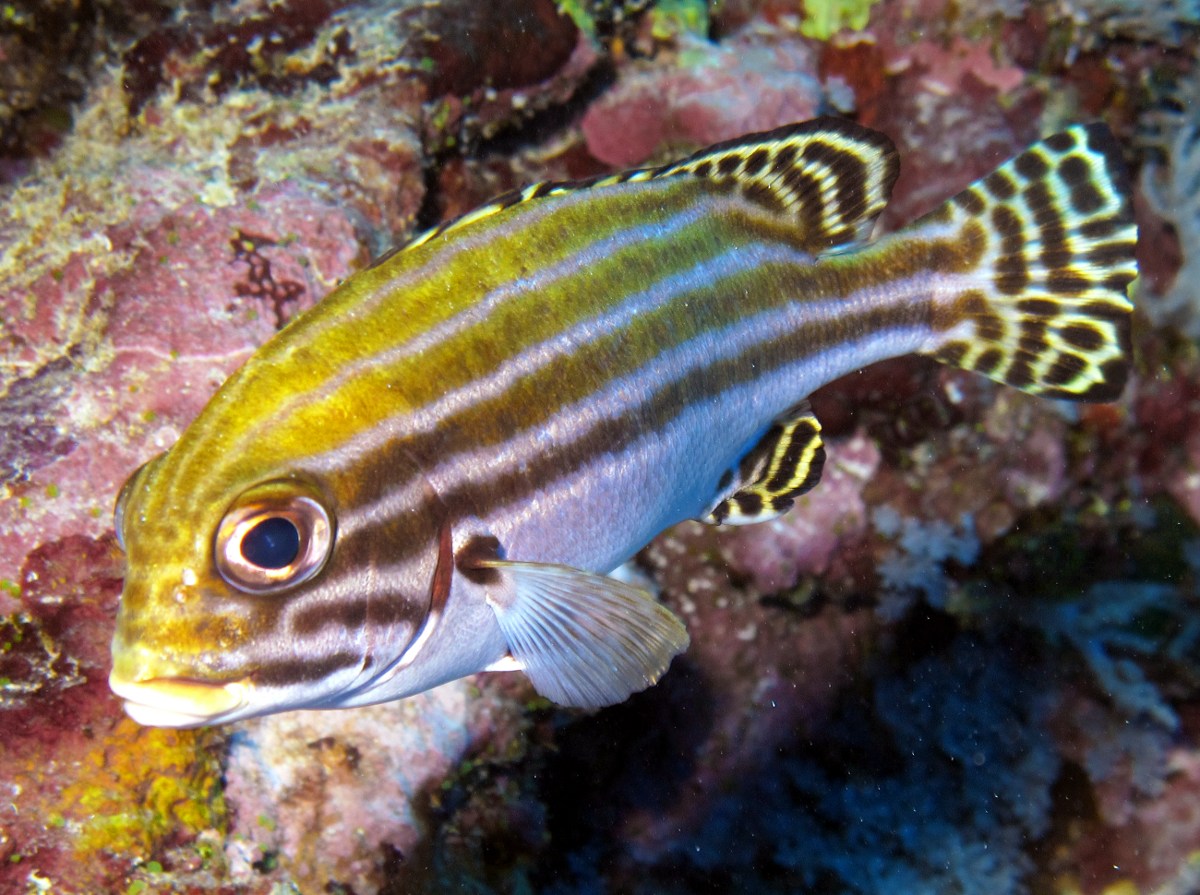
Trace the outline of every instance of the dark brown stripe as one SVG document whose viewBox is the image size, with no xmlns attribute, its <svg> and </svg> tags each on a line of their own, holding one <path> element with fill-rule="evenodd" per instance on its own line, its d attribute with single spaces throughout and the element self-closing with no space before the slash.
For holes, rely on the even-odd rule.
<svg viewBox="0 0 1200 895">
<path fill-rule="evenodd" d="M 759 174 L 767 165 L 770 160 L 770 154 L 767 148 L 763 147 L 759 147 L 752 152 L 746 159 L 745 166 L 743 172 L 744 176 L 752 177 Z"/>
<path fill-rule="evenodd" d="M 997 233 L 1001 235 L 1001 250 L 1010 254 L 1023 252 L 1025 243 L 1021 220 L 1011 207 L 1004 205 L 998 205 L 993 207 L 991 215 L 992 224 Z"/>
<path fill-rule="evenodd" d="M 1100 285 L 1107 291 L 1120 294 L 1125 292 L 1130 283 L 1134 280 L 1135 273 L 1131 271 L 1120 271 L 1110 274 L 1104 278 Z"/>
<path fill-rule="evenodd" d="M 813 141 L 804 147 L 802 157 L 806 162 L 827 167 L 830 173 L 817 176 L 833 178 L 838 215 L 848 220 L 858 218 L 866 205 L 865 187 L 870 176 L 864 161 L 852 153 L 821 141 Z"/>
<path fill-rule="evenodd" d="M 1047 324 L 1043 321 L 1031 320 L 1024 320 L 1021 324 L 1021 334 L 1018 340 L 1018 348 L 1036 354 L 1046 351 L 1049 347 L 1046 337 Z"/>
<path fill-rule="evenodd" d="M 1057 316 L 1060 312 L 1060 308 L 1057 302 L 1051 299 L 1043 298 L 1030 298 L 1017 301 L 1017 309 L 1020 313 L 1032 316 L 1051 318 Z"/>
<path fill-rule="evenodd" d="M 1072 188 L 1070 192 L 1070 202 L 1073 210 L 1082 215 L 1095 213 L 1105 206 L 1105 197 L 1094 183 L 1089 181 Z"/>
<path fill-rule="evenodd" d="M 816 429 L 810 422 L 796 428 L 793 432 L 787 449 L 779 465 L 777 472 L 765 485 L 768 490 L 777 493 L 783 491 L 795 472 L 801 456 L 815 436 Z"/>
<path fill-rule="evenodd" d="M 1018 388 L 1026 388 L 1032 385 L 1035 381 L 1034 371 L 1028 358 L 1022 355 L 1018 355 L 1014 359 L 1004 377 L 1005 382 Z"/>
<path fill-rule="evenodd" d="M 751 180 L 741 185 L 741 192 L 748 200 L 774 214 L 781 214 L 786 210 L 782 199 L 777 191 L 759 180 Z"/>
<path fill-rule="evenodd" d="M 1086 253 L 1085 257 L 1087 261 L 1100 267 L 1109 267 L 1125 264 L 1132 255 L 1134 250 L 1132 244 L 1120 242 L 1114 242 L 1100 245 L 1093 248 Z"/>
<path fill-rule="evenodd" d="M 1018 174 L 1030 181 L 1037 180 L 1044 176 L 1049 170 L 1048 164 L 1039 152 L 1031 149 L 1018 156 L 1014 163 L 1014 167 Z"/>
<path fill-rule="evenodd" d="M 1072 381 L 1087 368 L 1088 364 L 1085 360 L 1073 354 L 1065 353 L 1059 354 L 1044 376 L 1042 380 L 1051 385 L 1060 386 Z"/>
<path fill-rule="evenodd" d="M 362 666 L 362 658 L 359 654 L 349 651 L 342 651 L 324 659 L 305 657 L 263 665 L 256 668 L 252 675 L 253 682 L 257 685 L 268 687 L 281 687 L 314 682 L 326 679 L 342 671 Z"/>
<path fill-rule="evenodd" d="M 962 366 L 962 362 L 970 347 L 967 342 L 955 341 L 944 345 L 938 350 L 936 355 L 938 359 L 947 364 L 953 366 Z"/>
<path fill-rule="evenodd" d="M 975 370 L 984 375 L 990 375 L 995 372 L 1004 358 L 1004 354 L 999 348 L 993 347 L 983 352 L 977 360 L 974 366 Z"/>
<path fill-rule="evenodd" d="M 1050 137 L 1045 140 L 1045 146 L 1054 152 L 1061 153 L 1068 151 L 1075 146 L 1075 139 L 1072 133 L 1064 131 Z"/>
<path fill-rule="evenodd" d="M 983 182 L 985 186 L 994 197 L 1001 201 L 1007 201 L 1016 195 L 1016 186 L 1007 172 L 1001 169 L 994 172 L 986 177 Z"/>
<path fill-rule="evenodd" d="M 1008 295 L 1017 295 L 1024 291 L 1030 283 L 1031 278 L 1023 255 L 1018 254 L 1001 258 L 995 265 L 994 285 L 999 292 Z"/>
<path fill-rule="evenodd" d="M 780 148 L 776 154 L 771 166 L 771 170 L 772 174 L 779 176 L 792 169 L 798 151 L 796 145 L 792 144 L 786 144 Z"/>
<path fill-rule="evenodd" d="M 746 492 L 734 495 L 732 499 L 738 506 L 740 511 L 745 515 L 749 516 L 753 516 L 760 513 L 763 505 L 761 496 L 754 492 Z"/>
<path fill-rule="evenodd" d="M 1128 307 L 1101 300 L 1093 300 L 1079 308 L 1079 312 L 1086 316 L 1122 323 L 1127 323 L 1130 316 Z"/>
<path fill-rule="evenodd" d="M 821 195 L 820 180 L 816 177 L 800 168 L 792 168 L 782 178 L 783 185 L 791 190 L 800 200 L 793 206 L 799 213 L 799 222 L 801 229 L 809 238 L 823 232 L 827 215 Z"/>
<path fill-rule="evenodd" d="M 1040 259 L 1043 266 L 1049 269 L 1053 269 L 1066 267 L 1070 265 L 1074 259 L 1074 254 L 1064 243 L 1061 247 L 1047 248 L 1042 251 Z"/>
<path fill-rule="evenodd" d="M 959 206 L 970 215 L 977 216 L 983 213 L 986 208 L 986 203 L 978 194 L 972 186 L 964 190 L 955 196 L 952 201 Z"/>
<path fill-rule="evenodd" d="M 1003 339 L 1005 332 L 1005 326 L 1003 320 L 998 316 L 989 314 L 976 318 L 976 337 L 985 342 L 996 342 Z"/>
<path fill-rule="evenodd" d="M 1074 187 L 1091 179 L 1091 171 L 1086 161 L 1078 155 L 1072 155 L 1061 160 L 1056 168 L 1059 176 L 1067 186 Z"/>
<path fill-rule="evenodd" d="M 1093 239 L 1104 239 L 1128 227 L 1130 222 L 1126 219 L 1119 217 L 1105 217 L 1087 221 L 1079 227 L 1079 231 L 1083 236 Z"/>
<path fill-rule="evenodd" d="M 826 452 L 823 444 L 815 451 L 805 478 L 798 487 L 789 496 L 793 498 L 803 494 L 812 489 L 819 483 L 826 460 Z"/>
<path fill-rule="evenodd" d="M 1087 351 L 1096 351 L 1104 344 L 1105 338 L 1094 326 L 1086 323 L 1076 323 L 1060 328 L 1059 334 L 1063 340 L 1074 347 Z"/>
<path fill-rule="evenodd" d="M 290 633 L 300 637 L 310 635 L 319 630 L 330 627 L 336 627 L 349 631 L 361 630 L 367 621 L 369 605 L 373 597 L 360 597 L 347 600 L 343 597 L 337 600 L 325 601 L 298 611 L 292 616 L 288 627 Z M 378 594 L 373 599 L 389 600 L 388 595 Z"/>
<path fill-rule="evenodd" d="M 1066 295 L 1078 295 L 1088 291 L 1092 284 L 1086 277 L 1072 271 L 1050 271 L 1045 279 L 1046 287 L 1053 292 Z"/>
</svg>

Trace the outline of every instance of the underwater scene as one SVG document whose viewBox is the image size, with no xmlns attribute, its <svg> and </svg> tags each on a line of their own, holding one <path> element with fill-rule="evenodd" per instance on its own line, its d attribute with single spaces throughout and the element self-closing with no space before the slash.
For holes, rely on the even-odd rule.
<svg viewBox="0 0 1200 895">
<path fill-rule="evenodd" d="M 1200 1 L 1184 0 L 20 0 L 0 5 L 0 893 L 269 895 L 814 893 L 818 895 L 1200 895 Z"/>
</svg>

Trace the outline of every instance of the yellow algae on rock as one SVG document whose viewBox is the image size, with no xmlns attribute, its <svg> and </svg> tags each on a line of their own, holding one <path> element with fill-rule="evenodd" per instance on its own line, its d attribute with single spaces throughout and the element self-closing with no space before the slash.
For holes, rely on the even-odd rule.
<svg viewBox="0 0 1200 895">
<path fill-rule="evenodd" d="M 79 759 L 84 768 L 73 783 L 61 790 L 55 813 L 76 831 L 74 840 L 76 856 L 83 861 L 98 850 L 149 859 L 165 838 L 189 838 L 209 829 L 225 830 L 226 812 L 221 786 L 220 754 L 224 735 L 211 730 L 178 731 L 143 728 L 124 718 L 107 738 L 97 741 L 94 749 Z"/>
</svg>

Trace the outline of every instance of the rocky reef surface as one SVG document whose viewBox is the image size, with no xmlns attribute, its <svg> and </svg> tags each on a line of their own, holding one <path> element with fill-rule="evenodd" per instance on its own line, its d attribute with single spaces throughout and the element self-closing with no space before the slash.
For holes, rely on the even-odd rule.
<svg viewBox="0 0 1200 895">
<path fill-rule="evenodd" d="M 1194 3 L 743 0 L 527 0 L 151 2 L 6 5 L 0 27 L 0 105 L 0 891 L 88 893 L 712 892 L 1182 893 L 1200 891 L 1200 294 L 1200 117 L 1200 15 Z M 659 686 L 598 714 L 563 711 L 538 698 L 520 675 L 482 675 L 400 703 L 338 713 L 297 713 L 196 732 L 141 729 L 107 691 L 108 645 L 123 572 L 110 509 L 128 472 L 167 446 L 257 344 L 391 244 L 511 187 L 644 163 L 819 113 L 846 113 L 896 140 L 904 168 L 883 225 L 898 228 L 1041 135 L 1078 120 L 1105 119 L 1127 147 L 1141 229 L 1135 376 L 1117 404 L 1073 406 L 1028 397 L 915 357 L 887 362 L 834 382 L 812 397 L 830 450 L 823 482 L 781 520 L 738 530 L 684 524 L 656 539 L 635 561 L 691 629 L 692 645 Z"/>
</svg>

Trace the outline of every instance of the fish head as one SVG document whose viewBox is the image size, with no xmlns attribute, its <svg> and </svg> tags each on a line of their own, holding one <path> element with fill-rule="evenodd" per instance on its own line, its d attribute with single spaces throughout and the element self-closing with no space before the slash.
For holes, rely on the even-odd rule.
<svg viewBox="0 0 1200 895">
<path fill-rule="evenodd" d="M 357 692 L 398 658 L 421 625 L 428 608 L 428 581 L 415 580 L 385 601 L 374 601 L 383 558 L 379 555 L 381 538 L 362 538 L 344 550 L 338 543 L 338 509 L 358 497 L 353 486 L 289 470 L 285 463 L 218 461 L 189 473 L 176 463 L 175 447 L 136 471 L 118 497 L 114 523 L 126 556 L 126 574 L 113 642 L 110 686 L 132 718 L 148 726 L 195 727 L 299 708 L 335 707 Z"/>
</svg>

